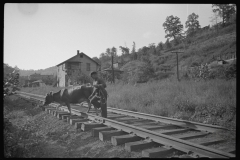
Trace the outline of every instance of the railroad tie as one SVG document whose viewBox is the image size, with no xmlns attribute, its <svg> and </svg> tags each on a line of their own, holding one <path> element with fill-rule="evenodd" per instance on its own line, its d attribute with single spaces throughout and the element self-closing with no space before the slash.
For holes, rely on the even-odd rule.
<svg viewBox="0 0 240 160">
<path fill-rule="evenodd" d="M 115 115 L 117 116 L 113 115 L 115 116 L 108 116 L 108 119 L 113 119 L 114 121 L 114 119 L 126 117 L 127 116 L 121 115 Z"/>
<path fill-rule="evenodd" d="M 155 142 L 141 141 L 135 141 L 137 142 L 133 142 L 125 143 L 125 149 L 130 152 L 133 151 L 137 151 L 151 148 L 156 147 L 158 147 L 162 145 Z"/>
<path fill-rule="evenodd" d="M 227 141 L 223 139 L 211 139 L 213 140 L 202 141 L 198 143 L 198 144 L 202 145 L 207 146 L 220 143 Z"/>
<path fill-rule="evenodd" d="M 166 128 L 165 126 L 157 125 L 153 126 L 143 126 L 142 128 L 149 130 L 154 130 Z M 140 125 L 139 127 L 141 127 Z"/>
<path fill-rule="evenodd" d="M 88 131 L 94 128 L 102 127 L 106 126 L 101 123 L 90 123 L 84 122 L 83 124 L 82 122 L 81 129 L 81 130 L 86 131 Z"/>
<path fill-rule="evenodd" d="M 70 116 L 70 113 L 66 112 L 59 112 L 61 113 L 57 113 L 57 118 L 60 120 L 64 119 L 63 118 L 63 116 Z"/>
<path fill-rule="evenodd" d="M 222 150 L 229 153 L 235 154 L 236 150 L 235 147 L 224 146 L 217 149 Z"/>
<path fill-rule="evenodd" d="M 44 107 L 44 111 L 48 112 L 50 110 L 56 109 L 53 107 Z"/>
<path fill-rule="evenodd" d="M 99 137 L 99 132 L 103 131 L 116 130 L 114 128 L 110 127 L 100 127 L 98 128 L 93 128 L 92 131 L 92 136 L 95 137 Z"/>
<path fill-rule="evenodd" d="M 132 122 L 140 120 L 136 118 L 127 118 L 129 117 L 125 118 L 115 119 L 115 120 L 120 122 L 131 121 Z"/>
<path fill-rule="evenodd" d="M 158 148 L 147 149 L 142 151 L 142 157 L 157 158 L 164 158 L 168 155 L 174 152 L 176 150 L 174 149 L 167 149 L 162 147 L 158 147 Z"/>
<path fill-rule="evenodd" d="M 75 126 L 76 129 L 81 128 L 81 124 L 84 122 L 90 121 L 87 119 L 70 119 L 70 124 Z"/>
<path fill-rule="evenodd" d="M 99 139 L 102 141 L 107 141 L 111 140 L 112 135 L 113 136 L 126 135 L 127 135 L 127 133 L 119 130 L 113 130 L 109 131 L 103 131 L 99 132 Z"/>
<path fill-rule="evenodd" d="M 173 129 L 175 130 L 165 131 L 161 131 L 158 133 L 169 135 L 174 134 L 183 133 L 191 130 L 193 129 Z"/>
<path fill-rule="evenodd" d="M 54 116 L 58 118 L 58 115 L 61 114 L 66 114 L 68 112 L 60 111 L 55 111 Z"/>
<path fill-rule="evenodd" d="M 138 136 L 130 135 L 122 135 L 120 136 L 112 136 L 111 139 L 112 144 L 115 146 L 123 144 L 130 142 L 138 141 L 144 139 Z"/>
<path fill-rule="evenodd" d="M 140 122 L 132 124 L 134 126 L 147 126 L 158 125 L 158 122 L 153 122 L 149 121 L 151 122 L 147 121 L 145 122 Z"/>
<path fill-rule="evenodd" d="M 70 116 L 72 117 L 68 116 L 67 117 L 67 122 L 70 123 L 70 119 L 83 119 L 85 117 L 74 115 Z"/>
<path fill-rule="evenodd" d="M 209 132 L 204 132 L 206 133 L 202 132 L 195 132 L 197 133 L 192 133 L 180 135 L 175 135 L 177 136 L 172 135 L 176 138 L 183 139 L 183 140 L 187 140 L 191 139 L 204 137 L 210 134 Z"/>
</svg>

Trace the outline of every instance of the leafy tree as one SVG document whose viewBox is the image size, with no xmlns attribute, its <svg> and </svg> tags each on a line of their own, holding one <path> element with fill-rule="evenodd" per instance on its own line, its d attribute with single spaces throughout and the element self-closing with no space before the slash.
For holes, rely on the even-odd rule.
<svg viewBox="0 0 240 160">
<path fill-rule="evenodd" d="M 180 20 L 176 15 L 175 17 L 172 15 L 167 17 L 165 22 L 163 24 L 164 30 L 165 28 L 165 33 L 168 34 L 164 37 L 167 38 L 173 38 L 175 39 L 179 34 L 180 36 L 183 29 L 183 26 L 180 21 Z"/>
<path fill-rule="evenodd" d="M 111 55 L 112 53 L 114 57 L 117 57 L 117 49 L 114 47 L 112 47 L 111 50 Z"/>
<path fill-rule="evenodd" d="M 175 39 L 174 40 L 174 46 L 177 46 L 180 42 L 178 41 L 181 41 L 177 38 Z"/>
<path fill-rule="evenodd" d="M 165 43 L 166 49 L 170 49 L 172 46 L 170 42 L 169 43 L 169 39 L 167 39 Z"/>
<path fill-rule="evenodd" d="M 91 58 L 98 63 L 101 64 L 101 61 L 96 57 Z"/>
<path fill-rule="evenodd" d="M 121 48 L 122 54 L 122 55 L 126 55 L 124 54 L 128 55 L 129 53 L 129 49 L 130 48 L 126 47 L 119 46 L 120 50 Z"/>
<path fill-rule="evenodd" d="M 19 90 L 21 89 L 17 88 L 17 87 L 19 83 L 19 71 L 17 67 L 12 68 L 12 67 L 7 64 L 3 64 L 4 66 L 4 75 L 3 84 L 4 94 L 3 92 L 4 97 L 8 95 L 10 95 L 14 93 L 14 91 Z"/>
<path fill-rule="evenodd" d="M 163 50 L 163 43 L 161 41 L 158 45 L 159 50 Z"/>
<path fill-rule="evenodd" d="M 218 15 L 219 16 L 222 18 L 222 22 L 223 26 L 227 23 L 228 23 L 232 15 L 234 15 L 234 14 L 236 11 L 235 7 L 237 6 L 230 4 L 212 4 L 213 11 L 215 14 L 215 11 Z"/>
<path fill-rule="evenodd" d="M 150 45 L 149 43 L 148 49 L 149 47 L 148 53 L 151 54 L 156 55 L 157 53 L 155 43 L 151 43 Z"/>
<path fill-rule="evenodd" d="M 106 50 L 106 55 L 110 57 L 111 57 L 111 50 L 112 49 L 108 48 Z"/>
<path fill-rule="evenodd" d="M 210 21 L 212 24 L 213 25 L 218 24 L 218 23 L 220 20 L 220 18 L 216 12 L 214 12 L 212 16 L 211 18 L 210 16 Z"/>
<path fill-rule="evenodd" d="M 197 20 L 199 16 L 194 13 L 193 13 L 189 15 L 187 20 L 185 24 L 185 27 L 188 28 L 187 31 L 187 35 L 190 35 L 194 33 L 200 28 L 199 21 Z"/>
</svg>

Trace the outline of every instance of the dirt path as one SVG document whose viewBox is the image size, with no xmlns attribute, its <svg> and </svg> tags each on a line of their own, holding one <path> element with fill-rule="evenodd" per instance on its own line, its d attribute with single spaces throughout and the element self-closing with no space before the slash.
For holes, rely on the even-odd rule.
<svg viewBox="0 0 240 160">
<path fill-rule="evenodd" d="M 50 158 L 79 158 L 83 157 L 96 158 L 110 158 L 114 157 L 125 158 L 136 158 L 141 157 L 141 152 L 128 152 L 124 150 L 124 146 L 112 146 L 111 141 L 103 142 L 96 138 L 91 137 L 91 132 L 84 132 L 78 129 L 77 130 L 72 126 L 65 122 L 59 120 L 55 117 L 44 112 L 39 108 L 33 106 L 25 101 L 20 99 L 15 96 L 11 96 L 10 98 L 4 101 L 4 113 L 5 117 L 9 119 L 12 123 L 15 129 L 21 129 L 26 130 L 22 136 L 19 141 L 19 145 L 23 142 L 25 147 L 28 146 L 28 156 L 24 155 L 19 155 L 19 157 L 27 157 Z"/>
</svg>

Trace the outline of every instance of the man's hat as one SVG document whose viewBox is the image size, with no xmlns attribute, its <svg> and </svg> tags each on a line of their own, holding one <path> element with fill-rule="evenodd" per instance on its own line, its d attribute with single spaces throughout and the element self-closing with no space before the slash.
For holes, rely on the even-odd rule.
<svg viewBox="0 0 240 160">
<path fill-rule="evenodd" d="M 98 72 L 94 71 L 90 73 L 91 78 L 93 74 L 98 74 L 96 73 Z"/>
</svg>

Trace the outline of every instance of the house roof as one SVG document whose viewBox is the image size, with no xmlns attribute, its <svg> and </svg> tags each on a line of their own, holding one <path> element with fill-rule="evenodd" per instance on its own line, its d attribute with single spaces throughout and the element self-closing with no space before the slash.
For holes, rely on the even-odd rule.
<svg viewBox="0 0 240 160">
<path fill-rule="evenodd" d="M 91 58 L 87 55 L 82 52 L 81 53 L 79 53 L 84 55 L 88 58 L 94 62 L 98 65 L 100 66 L 100 64 Z M 79 55 L 79 54 L 78 54 L 68 59 L 63 62 L 62 62 L 55 66 L 58 66 L 66 62 L 75 57 Z M 76 60 L 76 62 L 77 62 L 77 61 Z"/>
</svg>

